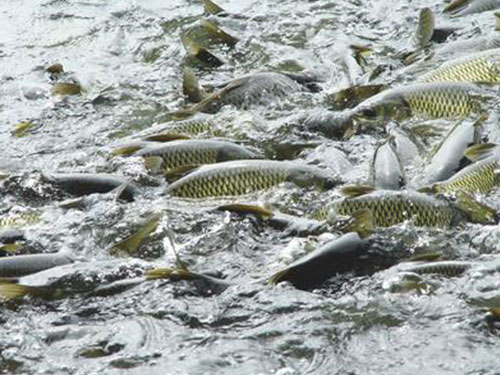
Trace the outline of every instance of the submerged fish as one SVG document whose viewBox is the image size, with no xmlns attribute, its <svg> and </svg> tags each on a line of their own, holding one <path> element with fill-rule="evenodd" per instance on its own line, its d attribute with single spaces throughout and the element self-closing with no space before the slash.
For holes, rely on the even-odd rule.
<svg viewBox="0 0 500 375">
<path fill-rule="evenodd" d="M 276 273 L 270 279 L 269 283 L 276 284 L 285 281 L 292 283 L 296 288 L 308 288 L 320 283 L 331 277 L 337 273 L 349 271 L 353 268 L 353 264 L 364 254 L 369 242 L 363 239 L 357 232 L 351 232 L 345 234 L 334 240 L 330 241 Z"/>
<path fill-rule="evenodd" d="M 370 210 L 364 209 L 355 212 L 352 216 L 339 218 L 335 222 L 328 224 L 324 222 L 274 211 L 268 209 L 260 206 L 243 204 L 229 204 L 217 207 L 217 210 L 228 211 L 243 214 L 251 214 L 256 216 L 263 220 L 267 224 L 274 228 L 285 231 L 285 233 L 303 236 L 329 231 L 339 231 L 345 233 L 352 232 L 356 232 L 363 236 L 366 236 L 373 232 L 373 218 Z"/>
<path fill-rule="evenodd" d="M 446 62 L 438 68 L 427 73 L 420 77 L 418 81 L 425 82 L 453 81 L 458 82 L 491 83 L 500 83 L 500 48 L 488 50 L 462 57 Z"/>
<path fill-rule="evenodd" d="M 286 181 L 292 182 L 299 186 L 317 186 L 324 189 L 328 189 L 337 185 L 340 181 L 339 177 L 317 167 L 294 162 L 262 160 L 246 160 L 244 161 L 232 161 L 203 166 L 167 187 L 167 193 L 171 195 L 189 198 L 196 198 L 241 195 L 255 191 L 265 189 Z"/>
<path fill-rule="evenodd" d="M 455 17 L 463 16 L 473 14 L 480 13 L 493 10 L 500 8 L 500 0 L 471 0 L 463 2 L 456 5 L 455 8 L 456 10 L 452 12 L 452 16 Z M 451 11 L 449 6 L 448 10 Z M 464 5 L 461 7 L 459 6 Z"/>
<path fill-rule="evenodd" d="M 434 118 L 463 118 L 478 112 L 485 101 L 492 97 L 487 92 L 474 85 L 466 83 L 441 82 L 437 83 L 423 83 L 413 84 L 383 91 L 361 103 L 351 111 L 351 116 L 354 120 L 363 121 L 399 120 L 414 116 L 420 116 Z"/>
<path fill-rule="evenodd" d="M 411 272 L 419 274 L 440 274 L 446 276 L 456 276 L 464 272 L 473 266 L 473 262 L 455 261 L 438 261 L 436 262 L 423 262 L 416 265 L 412 264 L 404 268 L 404 271 Z"/>
<path fill-rule="evenodd" d="M 236 79 L 224 84 L 221 88 L 215 91 L 196 104 L 186 110 L 180 111 L 189 113 L 204 112 L 214 113 L 218 111 L 225 105 L 232 105 L 243 109 L 247 109 L 252 106 L 257 105 L 266 105 L 277 99 L 283 99 L 295 92 L 305 91 L 306 87 L 300 83 L 300 75 L 293 75 L 274 72 L 264 72 L 246 76 Z"/>
<path fill-rule="evenodd" d="M 376 148 L 373 158 L 371 168 L 371 182 L 373 186 L 380 189 L 397 190 L 401 188 L 405 183 L 405 176 L 402 164 L 395 145 L 394 139 L 390 138 Z"/>
<path fill-rule="evenodd" d="M 20 255 L 2 258 L 0 258 L 0 277 L 7 278 L 14 278 L 36 273 L 47 269 L 66 264 L 73 263 L 74 259 L 67 253 L 49 253 L 45 254 L 40 254 Z"/>
<path fill-rule="evenodd" d="M 39 222 L 42 212 L 38 210 L 33 210 L 9 216 L 0 218 L 0 229 L 11 228 L 22 228 Z"/>
<path fill-rule="evenodd" d="M 119 197 L 128 201 L 133 201 L 136 195 L 138 195 L 139 191 L 137 187 L 125 178 L 108 174 L 73 173 L 72 174 L 60 173 L 47 175 L 48 180 L 63 190 L 72 195 L 81 196 L 96 193 L 106 193 L 121 187 L 124 187 L 119 196 Z"/>
<path fill-rule="evenodd" d="M 216 163 L 226 161 L 242 159 L 252 159 L 259 158 L 259 155 L 242 146 L 227 141 L 205 140 L 182 140 L 146 147 L 133 154 L 144 157 L 147 163 L 150 164 L 155 161 L 160 162 L 156 165 L 161 165 L 161 169 L 165 171 L 182 167 Z"/>
<path fill-rule="evenodd" d="M 471 145 L 479 142 L 481 136 L 480 131 L 484 117 L 473 122 L 468 120 L 457 123 L 451 130 L 434 152 L 430 161 L 416 178 L 411 183 L 416 186 L 421 186 L 430 184 L 447 179 L 455 173 L 464 163 L 464 151 Z"/>
</svg>

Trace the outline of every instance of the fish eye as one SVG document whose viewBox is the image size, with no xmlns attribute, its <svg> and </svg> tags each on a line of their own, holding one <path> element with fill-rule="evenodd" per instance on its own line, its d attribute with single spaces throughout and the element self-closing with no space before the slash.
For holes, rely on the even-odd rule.
<svg viewBox="0 0 500 375">
<path fill-rule="evenodd" d="M 363 117 L 372 119 L 377 117 L 377 113 L 376 112 L 373 108 L 366 108 L 361 111 Z"/>
</svg>

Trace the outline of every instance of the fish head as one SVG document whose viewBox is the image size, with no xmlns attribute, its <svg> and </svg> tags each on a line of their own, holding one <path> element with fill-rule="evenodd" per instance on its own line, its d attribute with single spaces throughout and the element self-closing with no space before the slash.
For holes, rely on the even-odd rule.
<svg viewBox="0 0 500 375">
<path fill-rule="evenodd" d="M 347 138 L 356 132 L 355 127 L 349 112 L 338 112 L 326 111 L 315 111 L 306 115 L 302 120 L 302 125 L 305 129 L 320 132 L 331 138 Z"/>
<path fill-rule="evenodd" d="M 303 169 L 301 168 L 291 172 L 288 178 L 289 181 L 293 181 L 297 186 L 305 188 L 313 186 L 318 189 L 323 190 L 328 190 L 338 185 L 340 181 L 340 179 L 338 175 L 334 173 L 314 167 L 314 169 Z"/>
<path fill-rule="evenodd" d="M 361 103 L 353 110 L 351 118 L 355 123 L 368 124 L 376 124 L 384 121 L 393 120 L 401 120 L 411 116 L 411 111 L 407 102 L 399 95 L 383 95 L 387 93 L 383 92 L 382 93 L 371 98 Z"/>
</svg>

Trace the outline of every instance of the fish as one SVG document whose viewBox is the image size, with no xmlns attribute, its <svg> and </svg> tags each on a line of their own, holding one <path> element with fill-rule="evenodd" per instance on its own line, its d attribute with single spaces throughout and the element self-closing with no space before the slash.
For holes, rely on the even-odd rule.
<svg viewBox="0 0 500 375">
<path fill-rule="evenodd" d="M 342 90 L 336 92 L 328 96 L 326 100 L 326 104 L 333 110 L 342 110 L 347 108 L 351 108 L 357 105 L 363 101 L 383 91 L 389 87 L 384 84 L 369 84 L 367 85 L 355 85 Z"/>
<path fill-rule="evenodd" d="M 418 82 L 440 82 L 445 81 L 460 82 L 483 83 L 492 83 L 490 84 L 500 83 L 500 48 L 495 48 L 450 60 L 443 64 L 438 68 L 427 73 L 418 78 Z"/>
<path fill-rule="evenodd" d="M 412 130 L 398 124 L 392 123 L 387 126 L 388 135 L 392 138 L 394 144 L 402 165 L 406 167 L 413 165 L 418 165 L 422 156 L 425 152 L 424 147 L 420 140 L 413 134 Z"/>
<path fill-rule="evenodd" d="M 8 257 L 0 258 L 0 277 L 5 278 L 16 278 L 36 273 L 47 269 L 66 264 L 73 263 L 74 261 L 73 257 L 69 254 L 65 252 L 60 252 L 58 253 L 30 254 L 28 255 L 19 255 Z"/>
<path fill-rule="evenodd" d="M 201 101 L 186 109 L 179 112 L 184 113 L 195 113 L 199 112 L 214 113 L 218 111 L 225 105 L 232 105 L 240 109 L 248 109 L 253 106 L 262 105 L 267 105 L 274 100 L 279 99 L 283 99 L 295 92 L 300 92 L 305 90 L 307 87 L 299 83 L 295 77 L 276 72 L 263 72 L 242 77 L 228 82 L 224 84 L 217 90 L 207 96 Z"/>
<path fill-rule="evenodd" d="M 187 198 L 196 198 L 230 196 L 246 194 L 259 190 L 266 189 L 283 182 L 290 181 L 302 187 L 316 186 L 323 189 L 328 189 L 337 185 L 340 181 L 339 177 L 317 167 L 299 163 L 286 161 L 256 160 L 238 160 L 203 166 L 168 186 L 166 191 L 169 195 Z"/>
<path fill-rule="evenodd" d="M 350 117 L 356 122 L 370 122 L 388 120 L 402 120 L 414 116 L 429 118 L 464 118 L 474 113 L 478 113 L 485 102 L 491 99 L 491 94 L 473 84 L 449 82 L 437 82 L 433 83 L 417 83 L 386 90 L 364 101 L 351 110 Z"/>
<path fill-rule="evenodd" d="M 452 17 L 458 17 L 494 10 L 500 8 L 500 0 L 474 0 L 472 1 L 468 1 L 464 2 L 463 7 L 457 7 L 451 14 Z"/>
<path fill-rule="evenodd" d="M 136 261 L 132 263 L 117 259 L 95 262 L 80 262 L 76 261 L 51 267 L 41 271 L 13 279 L 8 279 L 0 280 L 0 299 L 7 300 L 20 299 L 27 295 L 45 299 L 58 299 L 77 294 L 85 294 L 90 295 L 98 288 L 116 280 L 117 276 L 124 273 L 127 275 L 134 274 L 141 265 Z M 50 254 L 39 254 L 42 255 L 52 255 Z"/>
<path fill-rule="evenodd" d="M 496 187 L 500 184 L 500 151 L 495 144 L 480 144 L 469 147 L 465 152 L 465 156 L 470 160 L 476 162 L 464 168 L 446 180 L 435 183 L 430 186 L 421 188 L 422 191 L 428 191 L 436 193 L 453 193 L 460 190 L 469 193 L 486 193 Z"/>
<path fill-rule="evenodd" d="M 457 123 L 434 151 L 429 162 L 421 171 L 417 177 L 412 180 L 411 185 L 416 187 L 420 187 L 444 180 L 450 177 L 460 169 L 465 164 L 465 160 L 464 154 L 466 149 L 472 145 L 481 142 L 482 125 L 487 116 L 481 116 L 475 121 L 465 120 Z"/>
<path fill-rule="evenodd" d="M 233 282 L 209 275 L 209 274 L 201 272 L 194 272 L 184 267 L 176 267 L 172 268 L 157 268 L 146 271 L 145 276 L 146 280 L 168 279 L 172 281 L 187 280 L 191 280 L 201 282 L 204 289 L 212 294 L 218 294 L 234 284 Z"/>
<path fill-rule="evenodd" d="M 461 261 L 438 261 L 434 262 L 421 262 L 418 264 L 412 264 L 404 268 L 404 271 L 411 272 L 422 275 L 423 274 L 438 274 L 450 277 L 459 275 L 471 268 L 474 264 L 473 262 Z"/>
<path fill-rule="evenodd" d="M 302 289 L 310 288 L 324 281 L 333 276 L 337 273 L 349 271 L 354 267 L 353 264 L 365 253 L 368 246 L 368 241 L 355 232 L 350 232 L 324 244 L 312 252 L 294 262 L 288 266 L 272 275 L 269 280 L 269 284 L 277 284 L 281 282 L 288 281 L 297 288 Z"/>
<path fill-rule="evenodd" d="M 5 230 L 0 230 L 0 243 L 5 244 L 11 244 L 16 242 L 17 241 L 24 241 L 25 239 L 25 232 L 17 229 L 3 229 Z"/>
<path fill-rule="evenodd" d="M 148 164 L 156 161 L 156 165 L 163 171 L 171 170 L 188 166 L 198 166 L 204 164 L 209 164 L 233 160 L 261 158 L 258 154 L 244 147 L 228 141 L 206 140 L 180 140 L 152 146 L 148 146 L 134 153 L 135 156 L 142 156 Z"/>
<path fill-rule="evenodd" d="M 333 231 L 346 233 L 354 231 L 365 237 L 374 231 L 372 215 L 370 210 L 364 209 L 354 212 L 352 216 L 339 218 L 335 222 L 328 225 L 325 222 L 275 211 L 257 205 L 241 204 L 236 203 L 226 205 L 218 206 L 216 210 L 234 212 L 240 214 L 251 214 L 256 216 L 272 227 L 283 231 L 287 234 L 292 234 L 300 236 L 304 236 L 322 233 L 328 231 Z"/>
<path fill-rule="evenodd" d="M 435 23 L 434 14 L 430 8 L 422 8 L 419 14 L 419 20 L 417 29 L 415 33 L 415 43 L 418 48 L 424 48 L 430 41 L 433 35 L 434 31 Z"/>
<path fill-rule="evenodd" d="M 446 228 L 468 219 L 481 220 L 490 224 L 493 219 L 494 214 L 489 210 L 481 210 L 482 206 L 473 206 L 479 210 L 472 219 L 466 213 L 447 201 L 430 195 L 415 191 L 374 190 L 372 187 L 354 186 L 343 188 L 343 193 L 348 196 L 332 202 L 314 213 L 312 217 L 318 220 L 335 220 L 339 215 L 348 216 L 361 209 L 365 208 L 371 210 L 374 218 L 374 226 L 379 227 L 389 227 L 410 220 L 416 226 Z"/>
<path fill-rule="evenodd" d="M 11 229 L 22 228 L 40 222 L 42 213 L 42 211 L 38 210 L 30 210 L 25 212 L 0 218 L 0 229 L 4 229 L 8 228 Z"/>
<path fill-rule="evenodd" d="M 371 183 L 375 188 L 391 190 L 398 190 L 405 185 L 406 178 L 401 160 L 396 149 L 396 145 L 393 138 L 389 137 L 386 141 L 378 146 L 374 153 L 371 166 Z"/>
<path fill-rule="evenodd" d="M 132 183 L 125 178 L 109 174 L 73 173 L 54 173 L 56 174 L 44 175 L 47 180 L 66 192 L 72 195 L 81 196 L 97 193 L 107 193 L 120 187 L 125 186 L 119 197 L 120 198 L 130 202 L 134 200 L 139 193 L 139 189 Z"/>
</svg>

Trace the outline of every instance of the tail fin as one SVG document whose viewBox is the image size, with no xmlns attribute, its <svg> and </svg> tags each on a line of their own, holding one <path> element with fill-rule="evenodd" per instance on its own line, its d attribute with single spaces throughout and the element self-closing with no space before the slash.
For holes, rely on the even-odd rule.
<svg viewBox="0 0 500 375">
<path fill-rule="evenodd" d="M 58 289 L 51 289 L 43 287 L 36 287 L 30 286 L 9 282 L 2 281 L 0 284 L 0 300 L 10 300 L 19 299 L 29 295 L 37 297 L 49 297 L 55 295 Z"/>
<path fill-rule="evenodd" d="M 147 236 L 156 230 L 158 223 L 161 218 L 162 214 L 152 214 L 146 222 L 137 232 L 133 234 L 116 244 L 112 246 L 111 251 L 112 254 L 117 254 L 123 252 L 127 254 L 132 254 L 136 253 L 142 243 Z"/>
<path fill-rule="evenodd" d="M 417 29 L 415 33 L 415 37 L 416 43 L 418 48 L 424 48 L 428 44 L 431 39 L 434 32 L 435 23 L 434 14 L 430 8 L 423 8 L 420 12 L 419 17 L 419 21 Z"/>
<path fill-rule="evenodd" d="M 224 62 L 204 48 L 187 35 L 182 35 L 181 40 L 186 51 L 189 55 L 194 57 L 206 64 L 214 67 L 218 67 L 224 64 Z"/>
<path fill-rule="evenodd" d="M 227 12 L 221 7 L 217 4 L 210 0 L 201 0 L 202 3 L 204 8 L 205 12 L 210 15 L 214 15 L 223 14 Z"/>
<path fill-rule="evenodd" d="M 232 36 L 223 30 L 215 23 L 207 20 L 203 20 L 202 25 L 205 30 L 211 37 L 215 41 L 223 43 L 231 47 L 235 46 L 238 41 L 238 39 Z"/>
<path fill-rule="evenodd" d="M 189 101 L 193 103 L 197 103 L 201 101 L 205 95 L 204 92 L 200 86 L 196 76 L 194 72 L 191 68 L 187 67 L 184 69 L 183 80 L 183 94 L 187 97 Z"/>
</svg>

